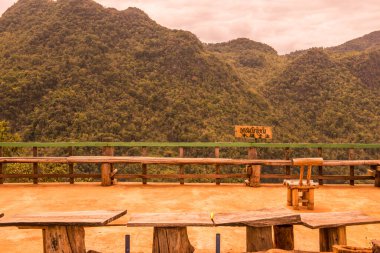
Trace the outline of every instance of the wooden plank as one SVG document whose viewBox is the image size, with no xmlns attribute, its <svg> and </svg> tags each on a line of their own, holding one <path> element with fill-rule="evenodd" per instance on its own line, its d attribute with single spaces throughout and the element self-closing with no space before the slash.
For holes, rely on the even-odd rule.
<svg viewBox="0 0 380 253">
<path fill-rule="evenodd" d="M 255 227 L 247 226 L 246 229 L 246 248 L 247 252 L 256 252 L 262 250 L 267 250 L 273 248 L 272 232 L 272 228 L 271 226 L 261 227 Z"/>
<path fill-rule="evenodd" d="M 210 213 L 189 213 L 183 212 L 185 213 L 146 213 L 132 214 L 127 224 L 128 227 L 176 227 L 197 226 L 213 226 L 213 223 L 210 217 Z"/>
<path fill-rule="evenodd" d="M 254 211 L 231 212 L 229 213 L 216 213 L 214 216 L 214 221 L 215 225 L 220 226 L 243 226 L 245 225 L 255 227 L 271 226 L 275 225 L 292 224 L 296 224 L 301 222 L 300 215 L 283 208 L 279 209 L 265 209 Z"/>
<path fill-rule="evenodd" d="M 91 211 L 83 211 L 61 212 L 45 212 L 30 214 L 21 214 L 10 217 L 5 218 L 0 220 L 0 226 L 49 226 L 53 225 L 62 226 L 102 226 L 107 224 L 110 222 L 119 218 L 127 213 L 127 210 L 116 210 L 112 211 L 104 210 L 95 210 Z"/>
<path fill-rule="evenodd" d="M 373 253 L 373 251 L 369 248 L 357 247 L 353 246 L 341 245 L 333 245 L 333 252 L 336 253 Z"/>
<path fill-rule="evenodd" d="M 291 161 L 293 166 L 302 166 L 311 165 L 318 166 L 323 165 L 324 159 L 319 157 L 320 158 L 293 158 Z"/>
<path fill-rule="evenodd" d="M 349 212 L 332 212 L 310 213 L 302 213 L 301 216 L 302 225 L 313 229 L 318 228 L 324 228 L 344 226 L 357 225 L 369 224 L 380 223 L 380 218 L 369 216 L 359 211 L 353 211 Z"/>
<path fill-rule="evenodd" d="M 38 163 L 36 162 L 34 163 L 33 164 L 33 173 L 34 175 L 33 180 L 33 184 L 38 184 L 38 173 L 39 175 Z M 33 147 L 32 149 L 33 153 L 33 157 L 37 157 L 38 155 L 38 149 L 37 147 Z"/>
</svg>

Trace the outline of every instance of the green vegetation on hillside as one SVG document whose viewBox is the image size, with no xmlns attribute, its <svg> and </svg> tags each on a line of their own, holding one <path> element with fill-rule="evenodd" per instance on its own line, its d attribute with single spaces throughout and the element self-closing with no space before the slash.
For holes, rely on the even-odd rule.
<svg viewBox="0 0 380 253">
<path fill-rule="evenodd" d="M 132 8 L 122 11 L 104 8 L 91 0 L 20 0 L 0 17 L 0 120 L 7 120 L 23 141 L 233 141 L 233 126 L 239 124 L 274 126 L 274 142 L 380 142 L 379 106 L 378 99 L 380 87 L 379 39 L 376 33 L 345 45 L 343 49 L 311 49 L 280 57 L 275 50 L 267 45 L 247 39 L 237 39 L 229 42 L 213 44 L 203 44 L 191 32 L 166 29 L 155 22 L 139 9 Z"/>
</svg>

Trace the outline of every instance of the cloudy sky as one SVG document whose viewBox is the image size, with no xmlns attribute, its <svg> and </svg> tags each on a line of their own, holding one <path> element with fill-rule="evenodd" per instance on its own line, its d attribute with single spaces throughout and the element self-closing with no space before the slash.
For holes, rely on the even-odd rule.
<svg viewBox="0 0 380 253">
<path fill-rule="evenodd" d="M 102 5 L 122 10 L 132 6 L 140 8 L 158 23 L 166 27 L 187 30 L 197 35 L 202 42 L 222 42 L 241 37 L 245 37 L 268 44 L 275 48 L 281 55 L 292 51 L 314 47 L 326 47 L 340 44 L 346 41 L 380 29 L 380 5 L 379 0 L 244 0 L 202 0 L 101 0 L 95 0 Z M 0 0 L 0 14 L 1 14 L 17 0 Z"/>
</svg>

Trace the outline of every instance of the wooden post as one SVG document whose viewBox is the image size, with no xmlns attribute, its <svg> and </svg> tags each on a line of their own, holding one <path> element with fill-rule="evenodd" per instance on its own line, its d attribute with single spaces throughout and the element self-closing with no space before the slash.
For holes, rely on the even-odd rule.
<svg viewBox="0 0 380 253">
<path fill-rule="evenodd" d="M 219 158 L 220 156 L 220 149 L 219 147 L 215 147 L 215 158 Z M 220 165 L 216 165 L 216 174 L 220 174 Z M 216 178 L 216 185 L 220 185 L 221 181 L 221 179 L 220 178 Z"/>
<path fill-rule="evenodd" d="M 184 157 L 184 149 L 185 148 L 181 147 L 179 149 L 179 157 L 182 158 Z M 179 174 L 184 174 L 184 167 L 185 166 L 181 165 L 179 167 Z M 180 184 L 183 185 L 184 185 L 184 178 L 180 178 Z"/>
<path fill-rule="evenodd" d="M 336 244 L 339 245 L 345 245 L 347 244 L 346 235 L 346 229 L 345 225 L 340 227 L 326 228 L 320 228 L 319 231 L 320 251 L 323 252 L 330 252 L 333 250 L 332 246 Z"/>
<path fill-rule="evenodd" d="M 292 203 L 293 209 L 298 210 L 299 208 L 299 195 L 298 190 L 297 188 L 293 188 L 292 191 Z"/>
<path fill-rule="evenodd" d="M 3 176 L 3 163 L 0 163 L 0 184 L 3 184 L 4 182 L 4 180 L 2 176 Z M 0 146 L 0 157 L 4 156 L 3 155 L 3 147 Z"/>
<path fill-rule="evenodd" d="M 74 176 L 73 178 L 74 170 L 74 165 L 73 163 L 69 163 L 69 173 L 70 177 L 69 180 L 70 184 L 74 184 Z M 73 155 L 73 148 L 74 147 L 70 146 L 68 152 L 70 157 L 71 156 Z"/>
<path fill-rule="evenodd" d="M 179 252 L 184 253 L 190 253 L 194 252 L 194 248 L 191 244 L 188 238 L 187 229 L 186 227 L 154 227 L 153 243 L 153 247 L 152 252 L 155 253 L 175 253 Z"/>
<path fill-rule="evenodd" d="M 293 225 L 275 225 L 274 227 L 273 225 L 274 233 L 274 244 L 275 248 L 286 250 L 293 250 L 294 248 L 294 238 Z"/>
<path fill-rule="evenodd" d="M 261 166 L 259 165 L 252 165 L 250 170 L 248 170 L 249 174 L 249 181 L 248 185 L 252 187 L 256 187 L 260 186 L 261 170 Z M 258 155 L 257 154 L 257 149 L 255 148 L 250 147 L 248 150 L 248 159 L 257 159 Z"/>
<path fill-rule="evenodd" d="M 312 210 L 314 209 L 314 190 L 315 189 L 311 188 L 308 190 L 307 199 L 308 197 L 307 209 Z"/>
<path fill-rule="evenodd" d="M 287 206 L 292 206 L 292 190 L 288 185 L 287 188 Z"/>
<path fill-rule="evenodd" d="M 323 166 L 321 165 L 319 166 L 318 167 L 318 174 L 319 176 L 323 176 Z M 318 157 L 323 157 L 323 153 L 322 148 L 318 148 Z M 318 179 L 318 181 L 319 185 L 323 185 L 323 179 Z"/>
<path fill-rule="evenodd" d="M 303 184 L 303 179 L 304 169 L 304 165 L 301 165 L 300 168 L 300 174 L 299 185 L 302 186 Z"/>
<path fill-rule="evenodd" d="M 39 174 L 38 167 L 38 163 L 33 163 L 33 184 L 38 184 L 38 178 Z M 32 149 L 33 153 L 33 157 L 37 157 L 38 155 L 38 149 L 37 147 L 33 147 Z"/>
<path fill-rule="evenodd" d="M 108 186 L 112 185 L 112 182 L 110 174 L 113 169 L 113 167 L 111 163 L 102 163 L 101 166 L 101 175 L 102 181 L 101 185 L 104 186 Z M 108 146 L 103 148 L 103 155 L 106 156 L 113 156 L 114 154 L 114 147 L 108 147 Z"/>
<path fill-rule="evenodd" d="M 290 150 L 287 146 L 287 148 L 285 148 L 285 153 L 284 151 L 285 155 L 285 160 L 289 160 L 290 158 Z M 285 166 L 285 173 L 286 175 L 290 175 L 291 173 L 290 166 L 286 165 L 288 166 Z"/>
<path fill-rule="evenodd" d="M 246 251 L 249 252 L 254 252 L 259 251 L 268 250 L 273 248 L 272 231 L 272 227 L 271 226 L 261 227 L 255 227 L 247 226 L 246 229 Z"/>
<path fill-rule="evenodd" d="M 374 186 L 376 187 L 380 187 L 380 166 L 377 166 L 375 172 L 375 181 Z"/>
<path fill-rule="evenodd" d="M 142 164 L 142 173 L 143 175 L 147 175 L 147 164 Z M 142 147 L 142 156 L 147 156 L 147 147 Z M 147 184 L 147 178 L 143 178 L 142 181 L 142 182 L 144 185 Z"/>
<path fill-rule="evenodd" d="M 63 252 L 68 253 L 86 253 L 85 246 L 85 232 L 83 227 L 73 226 L 49 226 L 43 229 L 43 243 L 44 253 L 59 253 Z"/>
<path fill-rule="evenodd" d="M 353 160 L 354 158 L 354 151 L 353 149 L 349 149 L 348 154 L 348 156 L 349 160 Z M 350 166 L 350 176 L 353 177 L 354 177 L 354 171 L 355 167 L 354 166 Z M 350 181 L 350 185 L 354 186 L 353 185 L 355 184 L 353 179 L 351 180 Z"/>
<path fill-rule="evenodd" d="M 307 178 L 307 185 L 310 186 L 311 177 L 312 169 L 312 165 L 308 165 Z"/>
</svg>

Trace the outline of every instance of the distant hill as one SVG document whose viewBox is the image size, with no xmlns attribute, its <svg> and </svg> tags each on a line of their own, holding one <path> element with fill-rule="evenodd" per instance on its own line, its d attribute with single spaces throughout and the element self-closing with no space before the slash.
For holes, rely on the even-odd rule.
<svg viewBox="0 0 380 253">
<path fill-rule="evenodd" d="M 332 51 L 339 52 L 358 51 L 362 51 L 376 47 L 380 48 L 380 31 L 375 31 L 373 32 L 365 35 L 359 38 L 354 39 L 344 43 L 341 45 L 334 47 L 328 48 Z"/>
<path fill-rule="evenodd" d="M 9 121 L 13 130 L 18 132 L 25 141 L 70 140 L 158 141 L 233 141 L 233 126 L 237 124 L 270 125 L 275 126 L 273 142 L 380 142 L 380 107 L 378 100 L 380 85 L 380 72 L 379 51 L 375 43 L 377 34 L 357 39 L 340 49 L 312 49 L 280 57 L 273 48 L 265 44 L 242 38 L 223 43 L 205 44 L 200 41 L 190 32 L 165 28 L 149 18 L 143 11 L 132 7 L 122 11 L 105 8 L 91 0 L 20 0 L 7 10 L 0 19 L 0 120 Z M 350 48 L 356 48 L 354 53 Z"/>
</svg>

